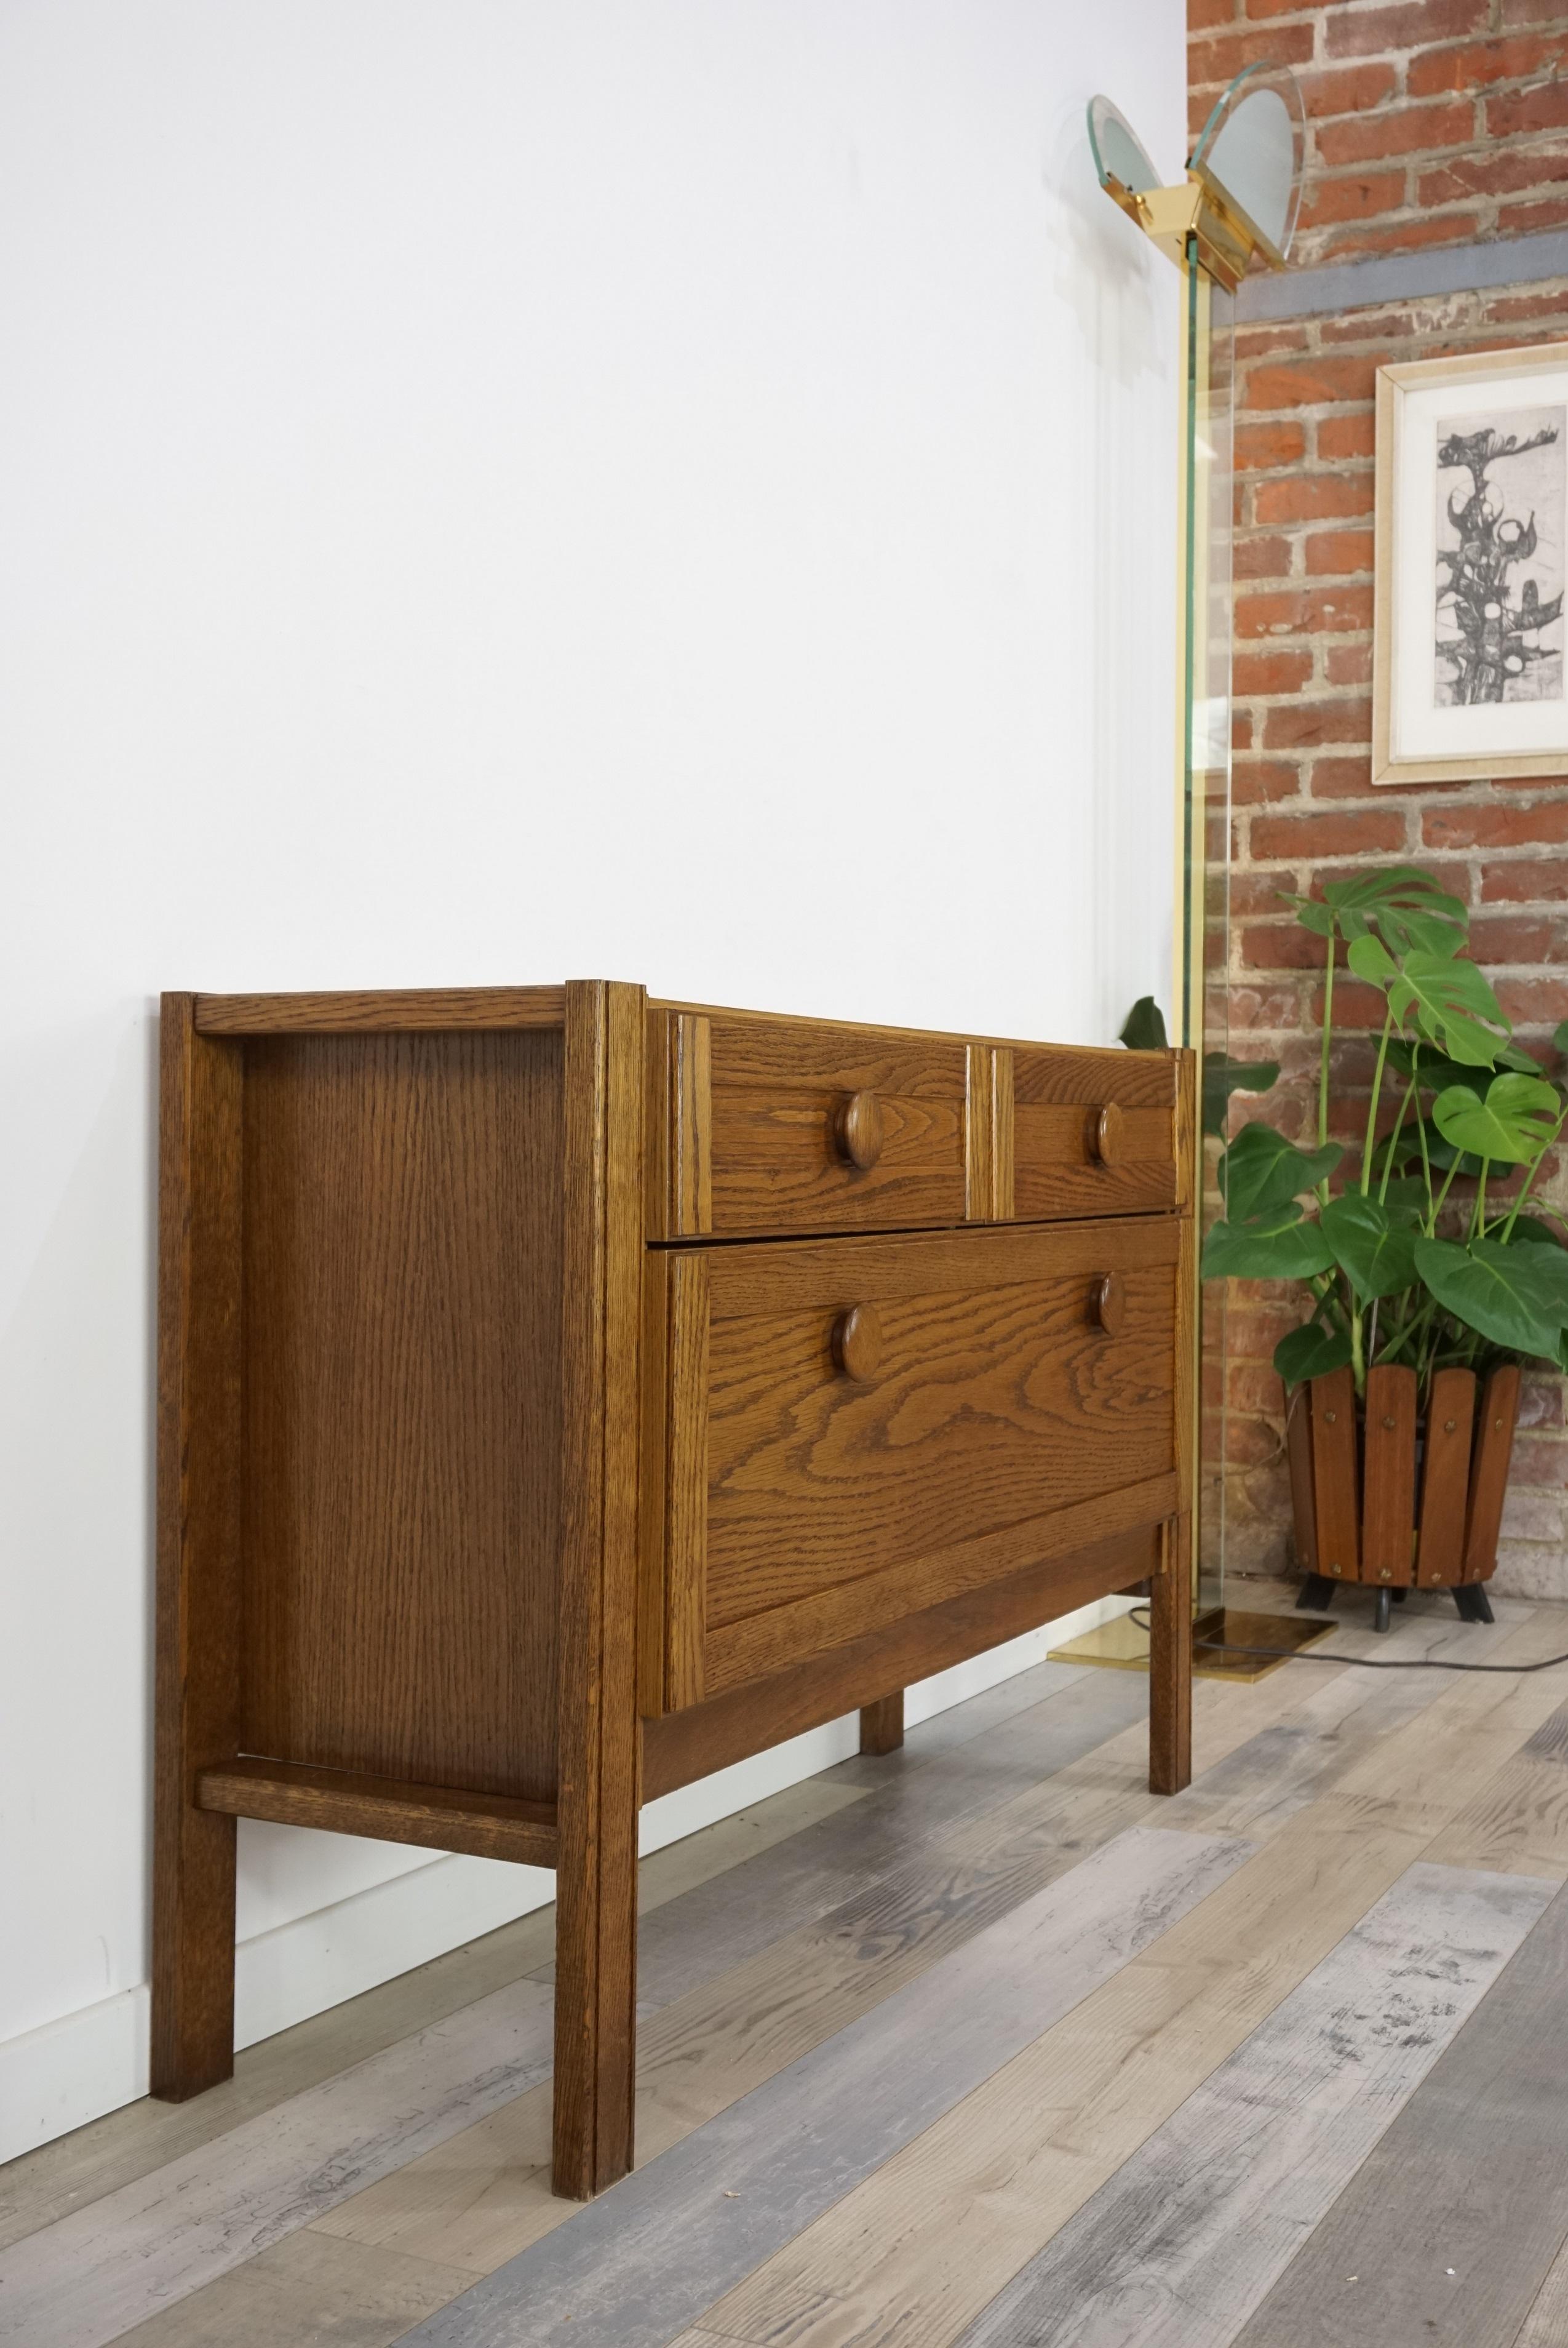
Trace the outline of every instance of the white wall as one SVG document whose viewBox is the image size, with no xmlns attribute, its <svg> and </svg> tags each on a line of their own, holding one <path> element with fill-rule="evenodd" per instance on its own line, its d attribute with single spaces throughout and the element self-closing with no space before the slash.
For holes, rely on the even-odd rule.
<svg viewBox="0 0 1568 2348">
<path fill-rule="evenodd" d="M 0 12 L 0 860 L 5 1189 L 0 1207 L 0 2037 L 15 2053 L 12 2147 L 135 2092 L 146 1956 L 153 1001 L 158 990 L 632 977 L 690 998 L 1105 1041 L 1135 994 L 1167 990 L 1173 683 L 1175 276 L 1093 187 L 1082 106 L 1102 87 L 1126 107 L 1173 175 L 1182 160 L 1183 0 L 8 0 Z M 371 1942 L 455 1941 L 520 1897 L 506 1871 L 261 1828 L 243 1835 L 241 1987 L 253 2031 L 361 1986 Z M 418 1885 L 412 1941 L 384 1925 L 400 1872 Z"/>
</svg>

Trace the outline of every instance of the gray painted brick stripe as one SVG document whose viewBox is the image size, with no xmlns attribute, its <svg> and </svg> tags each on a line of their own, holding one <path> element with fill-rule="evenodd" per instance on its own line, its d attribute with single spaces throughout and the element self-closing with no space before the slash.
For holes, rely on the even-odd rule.
<svg viewBox="0 0 1568 2348">
<path fill-rule="evenodd" d="M 1568 229 L 1532 235 L 1384 255 L 1362 261 L 1248 276 L 1237 292 L 1235 314 L 1238 323 L 1291 319 L 1458 293 L 1537 283 L 1568 275 Z"/>
</svg>

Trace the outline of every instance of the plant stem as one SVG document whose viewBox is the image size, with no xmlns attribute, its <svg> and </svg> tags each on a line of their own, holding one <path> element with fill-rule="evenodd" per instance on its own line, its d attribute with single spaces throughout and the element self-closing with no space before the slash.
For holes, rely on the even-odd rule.
<svg viewBox="0 0 1568 2348">
<path fill-rule="evenodd" d="M 1328 1113 L 1331 1040 L 1332 1036 L 1332 999 L 1335 966 L 1336 934 L 1332 922 L 1328 932 L 1319 1086 L 1318 1125 L 1318 1148 L 1326 1147 L 1328 1138 Z M 1320 1198 L 1327 1204 L 1327 1188 L 1326 1180 L 1318 1186 Z"/>
<path fill-rule="evenodd" d="M 1391 1006 L 1387 1014 L 1379 1044 L 1368 1109 L 1360 1181 L 1361 1196 L 1368 1196 L 1377 1117 L 1387 1053 L 1393 1023 Z"/>
<path fill-rule="evenodd" d="M 1386 1203 L 1388 1189 L 1393 1168 L 1395 1150 L 1407 1112 L 1418 1090 L 1413 1081 L 1402 1099 L 1385 1152 L 1385 1163 L 1378 1191 L 1378 1203 Z"/>
<path fill-rule="evenodd" d="M 1562 1131 L 1564 1119 L 1560 1119 L 1551 1137 L 1529 1169 L 1502 1228 L 1501 1238 L 1506 1242 L 1512 1235 L 1516 1220 L 1548 1150 L 1553 1147 Z"/>
<path fill-rule="evenodd" d="M 1490 1159 L 1482 1156 L 1477 1194 L 1473 1208 L 1471 1228 L 1466 1241 L 1481 1235 L 1484 1228 L 1485 1193 Z"/>
</svg>

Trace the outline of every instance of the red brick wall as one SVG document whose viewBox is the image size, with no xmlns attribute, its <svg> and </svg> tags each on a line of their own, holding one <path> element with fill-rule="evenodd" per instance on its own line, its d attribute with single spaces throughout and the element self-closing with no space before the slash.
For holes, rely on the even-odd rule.
<svg viewBox="0 0 1568 2348">
<path fill-rule="evenodd" d="M 1525 1042 L 1542 1045 L 1568 1010 L 1568 780 L 1372 789 L 1369 782 L 1374 374 L 1379 364 L 1568 337 L 1568 279 L 1238 329 L 1231 1013 L 1235 1050 L 1280 1059 L 1285 1074 L 1270 1114 L 1289 1130 L 1309 1128 L 1319 1037 L 1322 946 L 1299 931 L 1276 895 L 1353 862 L 1419 860 L 1471 905 L 1473 945 Z M 1531 0 L 1429 0 L 1389 6 L 1354 0 L 1306 9 L 1270 0 L 1190 0 L 1194 118 L 1201 121 L 1225 77 L 1255 57 L 1289 60 L 1302 78 L 1311 125 L 1301 263 L 1536 231 L 1568 220 L 1568 15 Z M 1268 1361 L 1275 1342 L 1299 1314 L 1289 1294 L 1232 1287 L 1228 1344 L 1230 1559 L 1234 1567 L 1276 1570 L 1286 1561 L 1289 1509 L 1282 1460 L 1281 1391 Z M 1498 1584 L 1568 1599 L 1563 1544 L 1568 1454 L 1561 1380 L 1529 1380 Z M 1337 1074 L 1336 1124 L 1351 1138 L 1369 1058 L 1350 1051 Z M 1336 1014 L 1353 1012 L 1357 990 L 1340 980 Z M 1557 1174 L 1551 1195 L 1568 1208 L 1568 1180 Z"/>
<path fill-rule="evenodd" d="M 1229 78 L 1246 65 L 1266 60 L 1292 65 L 1303 86 L 1308 118 L 1308 177 L 1295 257 L 1302 264 L 1537 231 L 1568 223 L 1568 14 L 1549 0 L 1331 0 L 1327 5 L 1296 6 L 1289 0 L 1189 0 L 1191 113 L 1194 133 Z"/>
</svg>

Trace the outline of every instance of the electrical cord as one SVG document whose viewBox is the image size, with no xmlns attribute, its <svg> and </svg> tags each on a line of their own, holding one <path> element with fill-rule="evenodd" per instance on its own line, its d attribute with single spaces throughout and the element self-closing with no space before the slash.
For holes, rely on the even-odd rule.
<svg viewBox="0 0 1568 2348">
<path fill-rule="evenodd" d="M 1568 1663 L 1568 1653 L 1535 1662 L 1508 1665 L 1430 1658 L 1386 1660 L 1304 1650 L 1236 1645 L 1223 1640 L 1195 1639 L 1194 1645 L 1235 1654 L 1394 1671 L 1417 1669 L 1479 1673 L 1525 1674 Z M 1147 1635 L 1151 1630 L 1148 1609 L 1134 1607 L 1129 1616 Z"/>
</svg>

